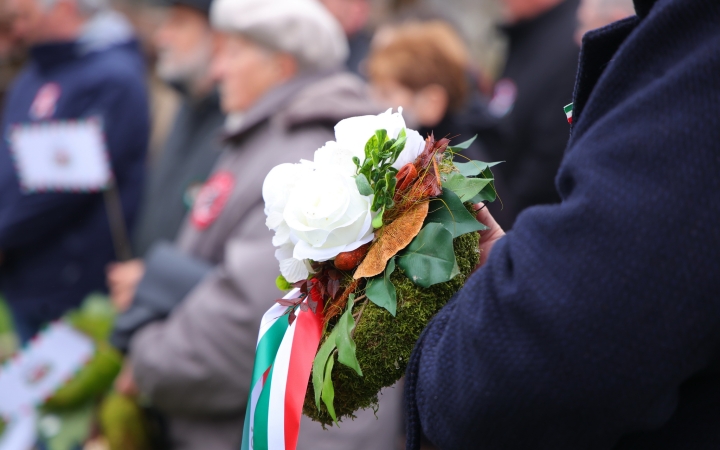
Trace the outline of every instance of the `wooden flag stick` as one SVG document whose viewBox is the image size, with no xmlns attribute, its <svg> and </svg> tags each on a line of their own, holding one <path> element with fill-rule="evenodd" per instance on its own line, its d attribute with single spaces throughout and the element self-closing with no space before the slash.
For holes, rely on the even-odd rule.
<svg viewBox="0 0 720 450">
<path fill-rule="evenodd" d="M 115 183 L 111 182 L 110 186 L 104 191 L 104 200 L 109 222 L 111 234 L 115 250 L 116 256 L 121 263 L 132 259 L 132 252 L 130 244 L 119 192 Z"/>
</svg>

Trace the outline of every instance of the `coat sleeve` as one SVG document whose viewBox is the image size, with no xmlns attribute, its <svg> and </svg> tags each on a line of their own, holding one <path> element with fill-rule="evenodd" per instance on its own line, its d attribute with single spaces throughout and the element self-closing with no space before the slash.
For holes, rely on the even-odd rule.
<svg viewBox="0 0 720 450">
<path fill-rule="evenodd" d="M 720 342 L 720 277 L 720 236 L 717 232 L 720 205 L 710 193 L 720 192 L 720 161 L 714 126 L 694 126 L 719 116 L 718 106 L 707 98 L 718 63 L 689 56 L 669 77 L 655 78 L 603 116 L 572 144 L 556 179 L 563 202 L 557 205 L 531 208 L 520 215 L 513 230 L 496 244 L 486 265 L 475 273 L 453 301 L 432 320 L 415 349 L 407 372 L 406 399 L 409 412 L 409 449 L 417 449 L 420 428 L 441 449 L 484 448 L 611 449 L 624 435 L 663 427 L 677 410 L 680 386 L 714 362 Z"/>
<path fill-rule="evenodd" d="M 279 295 L 274 282 L 278 269 L 271 242 L 272 236 L 266 227 L 263 206 L 259 203 L 250 213 L 226 245 L 225 260 L 197 286 L 166 321 L 153 323 L 140 330 L 131 341 L 131 360 L 140 390 L 161 410 L 172 411 L 174 415 L 224 415 L 244 412 L 252 372 L 259 320 Z"/>
<path fill-rule="evenodd" d="M 78 117 L 99 116 L 102 120 L 108 149 L 114 174 L 123 194 L 127 191 L 138 192 L 141 188 L 143 170 L 149 130 L 148 105 L 146 90 L 141 77 L 121 77 L 110 81 L 88 95 L 94 100 L 80 113 Z M 52 193 L 21 194 L 17 179 L 3 182 L 4 188 L 12 192 L 3 192 L 3 202 L 0 206 L 0 250 L 12 250 L 35 244 L 47 237 L 62 233 L 63 229 L 73 226 L 90 212 L 95 211 L 104 198 L 100 194 Z M 137 204 L 136 196 L 123 195 L 122 201 L 127 223 L 131 223 Z M 78 99 L 79 104 L 86 99 Z"/>
<path fill-rule="evenodd" d="M 130 340 L 136 331 L 151 322 L 165 319 L 200 282 L 212 271 L 212 267 L 208 262 L 192 257 L 168 242 L 162 241 L 153 245 L 149 250 L 145 259 L 145 272 L 138 286 L 131 307 L 116 318 L 110 341 L 112 345 L 122 352 L 127 352 Z"/>
</svg>

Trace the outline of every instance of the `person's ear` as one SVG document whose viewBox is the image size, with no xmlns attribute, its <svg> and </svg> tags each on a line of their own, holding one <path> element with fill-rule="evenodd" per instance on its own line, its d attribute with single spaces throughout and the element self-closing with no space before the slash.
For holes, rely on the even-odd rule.
<svg viewBox="0 0 720 450">
<path fill-rule="evenodd" d="M 442 121 L 448 111 L 449 105 L 449 96 L 445 88 L 437 84 L 431 84 L 423 88 L 415 94 L 414 109 L 417 118 L 421 124 L 426 127 L 433 127 Z"/>
<path fill-rule="evenodd" d="M 288 80 L 292 78 L 297 74 L 299 70 L 299 66 L 297 60 L 291 55 L 287 53 L 280 53 L 275 56 L 275 62 L 276 72 L 279 79 L 284 80 Z"/>
</svg>

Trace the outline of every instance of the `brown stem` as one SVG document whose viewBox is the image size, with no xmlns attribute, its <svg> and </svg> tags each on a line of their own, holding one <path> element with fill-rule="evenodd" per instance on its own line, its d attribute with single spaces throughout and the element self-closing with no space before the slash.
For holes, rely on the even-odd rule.
<svg viewBox="0 0 720 450">
<path fill-rule="evenodd" d="M 369 300 L 366 300 L 363 304 L 359 312 L 357 319 L 355 319 L 356 325 L 353 329 L 351 333 L 351 338 L 354 338 L 354 335 L 357 328 L 357 324 L 358 324 L 360 319 Z"/>
<path fill-rule="evenodd" d="M 337 301 L 332 303 L 328 303 L 325 314 L 324 325 L 325 325 L 334 317 L 342 312 L 346 306 L 349 295 L 353 293 L 358 287 L 360 283 L 360 280 L 353 280 L 348 286 L 345 290 L 341 296 Z"/>
</svg>

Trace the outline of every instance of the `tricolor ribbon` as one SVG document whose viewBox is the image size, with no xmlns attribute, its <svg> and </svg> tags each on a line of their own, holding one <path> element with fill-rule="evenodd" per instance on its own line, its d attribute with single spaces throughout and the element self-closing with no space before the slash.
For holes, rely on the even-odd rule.
<svg viewBox="0 0 720 450">
<path fill-rule="evenodd" d="M 564 107 L 564 111 L 566 115 L 568 123 L 571 124 L 573 123 L 573 103 L 570 103 Z"/>
<path fill-rule="evenodd" d="M 241 450 L 292 450 L 296 448 L 299 433 L 302 408 L 313 363 L 319 344 L 322 332 L 322 305 L 318 304 L 316 314 L 310 308 L 303 312 L 299 307 L 296 311 L 297 318 L 290 325 L 287 307 L 276 304 L 263 315 L 259 334 L 251 383 L 251 387 L 244 424 Z M 288 299 L 299 298 L 300 290 L 296 288 L 283 298 Z"/>
</svg>

